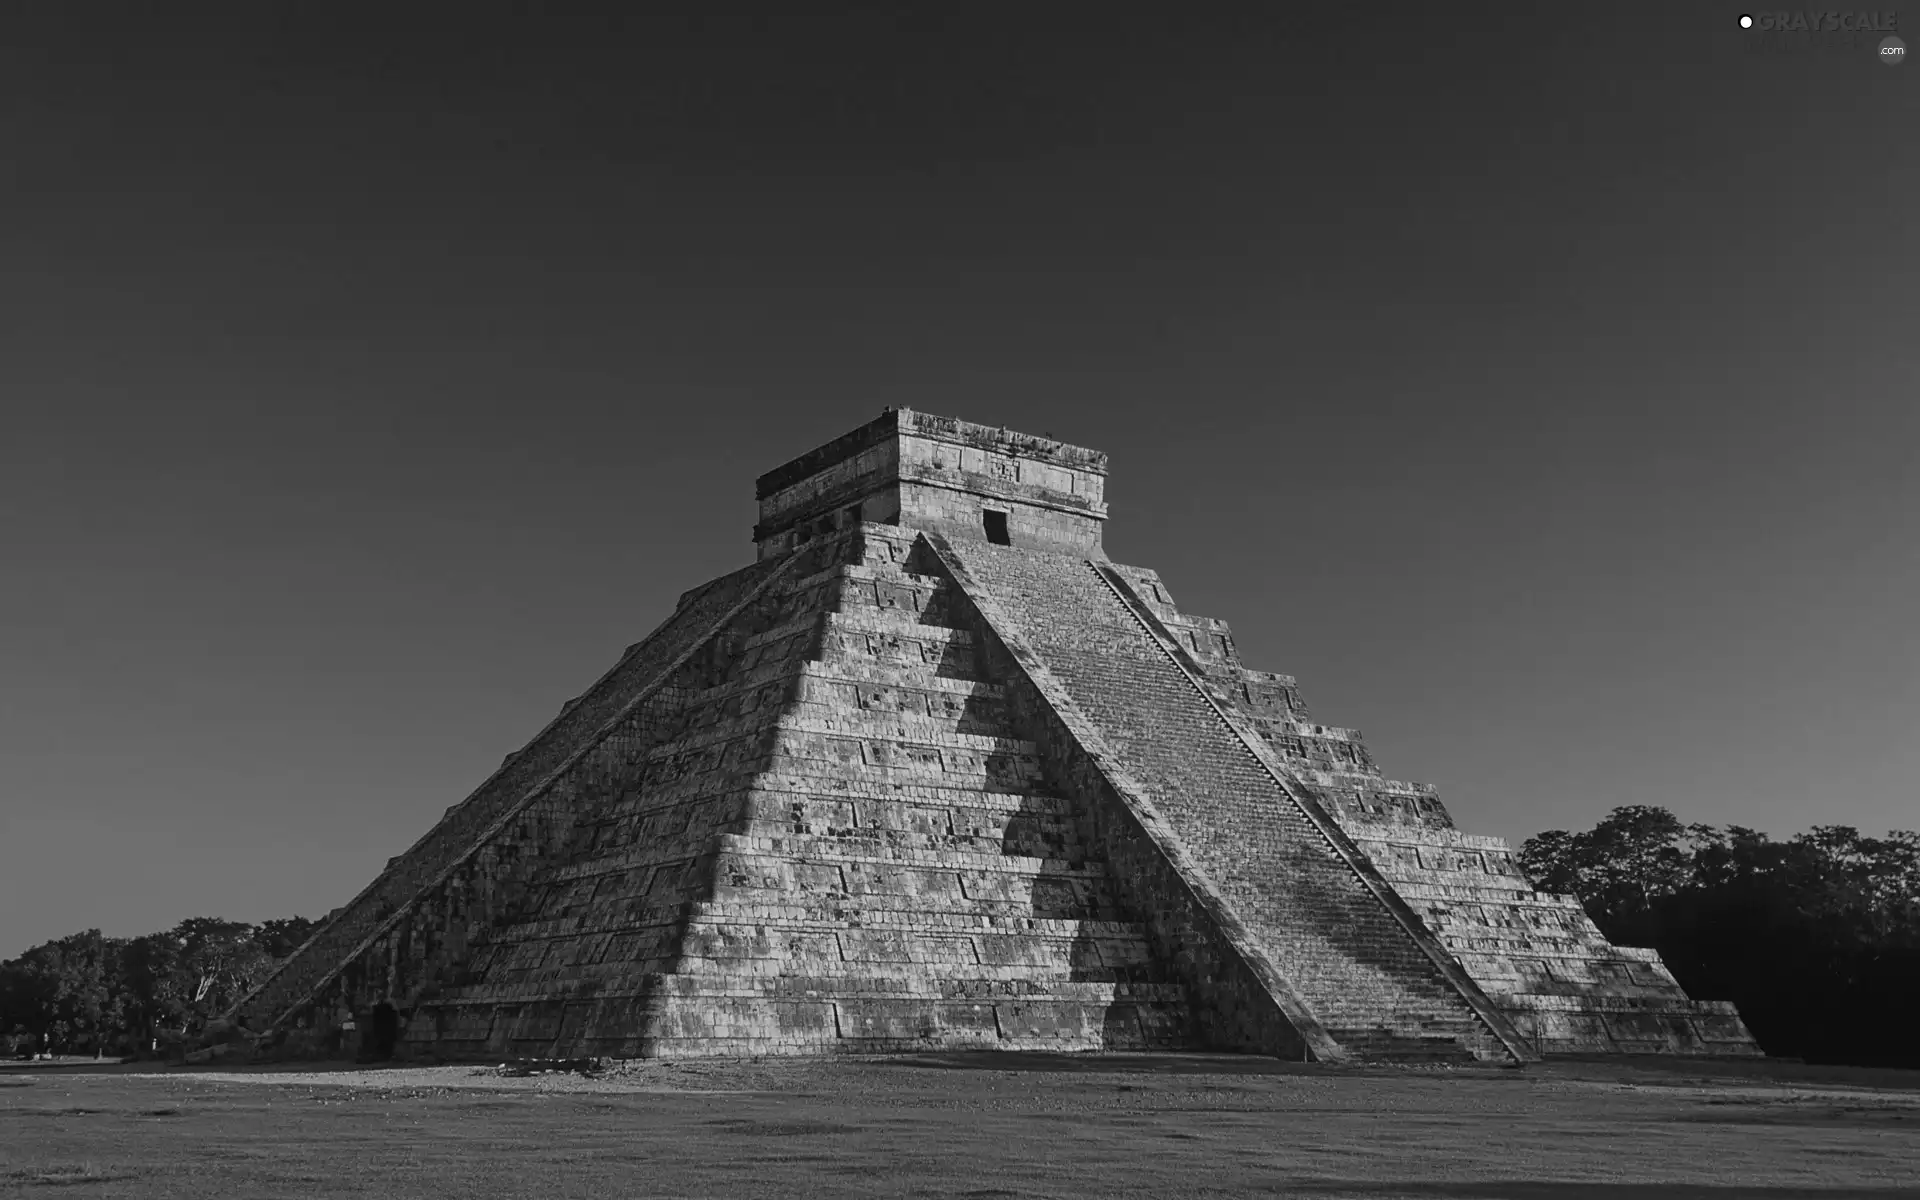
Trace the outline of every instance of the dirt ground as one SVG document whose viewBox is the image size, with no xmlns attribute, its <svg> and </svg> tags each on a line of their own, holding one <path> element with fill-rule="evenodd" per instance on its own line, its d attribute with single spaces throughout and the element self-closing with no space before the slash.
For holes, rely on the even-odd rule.
<svg viewBox="0 0 1920 1200">
<path fill-rule="evenodd" d="M 1645 1198 L 1920 1197 L 1920 1073 L 1648 1060 L 1492 1069 L 1334 1069 L 1225 1055 L 963 1055 L 876 1060 L 634 1064 L 600 1074 L 504 1074 L 495 1066 L 327 1069 L 40 1065 L 0 1068 L 0 1196 L 382 1197 L 895 1196 L 1039 1197 L 1277 1195 L 1311 1197 L 1641 1200 Z"/>
</svg>

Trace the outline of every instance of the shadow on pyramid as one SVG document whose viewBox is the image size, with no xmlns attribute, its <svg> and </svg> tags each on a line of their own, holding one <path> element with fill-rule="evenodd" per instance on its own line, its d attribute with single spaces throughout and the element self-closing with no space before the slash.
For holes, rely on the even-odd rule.
<svg viewBox="0 0 1920 1200">
<path fill-rule="evenodd" d="M 1180 612 L 1156 573 L 1110 563 L 1101 550 L 1106 456 L 1046 439 L 899 409 L 760 478 L 756 563 L 684 595 L 673 615 L 328 921 L 235 1014 L 282 1055 L 468 1058 L 876 1053 L 965 1049 L 1072 1050 L 1220 1049 L 1319 1061 L 1523 1061 L 1554 1052 L 1758 1053 L 1732 1006 L 1688 999 L 1652 951 L 1609 946 L 1572 898 L 1536 892 L 1501 841 L 1458 832 L 1431 789 L 1383 778 L 1356 732 L 1310 722 L 1293 679 L 1242 666 L 1225 622 Z"/>
</svg>

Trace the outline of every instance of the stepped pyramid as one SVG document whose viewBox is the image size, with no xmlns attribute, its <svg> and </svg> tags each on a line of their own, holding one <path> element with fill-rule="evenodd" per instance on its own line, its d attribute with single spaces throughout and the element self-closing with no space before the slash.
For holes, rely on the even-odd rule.
<svg viewBox="0 0 1920 1200">
<path fill-rule="evenodd" d="M 1459 833 L 1431 789 L 1384 779 L 1355 731 L 1311 722 L 1292 678 L 1243 667 L 1226 623 L 1181 612 L 1155 572 L 1111 563 L 1101 550 L 1106 456 L 1055 441 L 899 409 L 760 477 L 757 562 L 685 594 L 673 614 L 315 933 L 234 1015 L 288 1053 L 373 1049 L 408 1056 L 687 1056 L 973 1048 L 1216 1048 L 1326 1061 L 1522 1061 L 1555 1052 L 1758 1053 L 1730 1004 L 1690 1001 L 1652 951 L 1609 946 L 1572 898 L 1535 891 L 1502 841 Z M 364 1045 L 340 1044 L 350 1017 Z"/>
</svg>

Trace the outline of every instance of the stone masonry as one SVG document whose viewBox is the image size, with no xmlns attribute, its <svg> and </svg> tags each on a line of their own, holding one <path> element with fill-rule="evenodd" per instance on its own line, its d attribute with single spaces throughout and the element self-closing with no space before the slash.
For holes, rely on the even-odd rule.
<svg viewBox="0 0 1920 1200">
<path fill-rule="evenodd" d="M 1310 723 L 1293 680 L 1242 666 L 1225 622 L 1182 614 L 1155 573 L 1108 562 L 1101 548 L 1106 458 L 1093 450 L 906 410 L 895 411 L 760 478 L 756 563 L 685 595 L 673 615 L 328 921 L 235 1014 L 285 1053 L 363 1053 L 339 1029 L 397 1028 L 401 1057 L 687 1056 L 963 1048 L 1218 1048 L 1322 1060 L 1518 1061 L 1563 1051 L 1757 1052 L 1730 1005 L 1690 1001 L 1650 951 L 1609 946 L 1571 898 L 1534 891 L 1503 843 L 1458 832 L 1432 790 L 1382 778 L 1355 731 Z"/>
</svg>

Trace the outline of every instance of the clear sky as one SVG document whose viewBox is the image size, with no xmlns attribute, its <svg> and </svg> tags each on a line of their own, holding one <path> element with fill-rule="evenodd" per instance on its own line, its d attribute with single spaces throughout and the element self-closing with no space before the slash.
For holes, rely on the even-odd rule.
<svg viewBox="0 0 1920 1200">
<path fill-rule="evenodd" d="M 348 898 L 668 612 L 680 592 L 749 561 L 753 476 L 898 404 L 1054 436 L 1111 453 L 1109 553 L 1160 570 L 1185 609 L 1230 620 L 1250 664 L 1296 675 L 1319 720 L 1361 727 L 1389 776 L 1435 783 L 1463 828 L 1518 839 L 1636 802 L 1785 835 L 1815 823 L 1919 827 L 1920 263 L 1920 63 L 1883 68 L 1866 47 L 1761 44 L 1724 4 L 1363 7 L 1347 17 L 1283 4 L 1235 21 L 1109 11 L 1043 23 L 1019 7 L 867 8 L 706 24 L 650 6 L 532 21 L 503 6 L 288 5 L 116 7 L 7 5 L 0 26 L 0 956 L 87 926 L 133 935 L 191 916 L 318 916 Z"/>
</svg>

